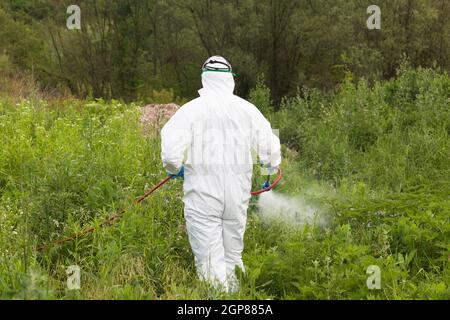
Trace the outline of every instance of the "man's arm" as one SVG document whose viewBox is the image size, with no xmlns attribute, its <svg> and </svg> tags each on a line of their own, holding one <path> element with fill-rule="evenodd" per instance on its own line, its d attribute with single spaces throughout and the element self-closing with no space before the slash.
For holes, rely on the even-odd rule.
<svg viewBox="0 0 450 320">
<path fill-rule="evenodd" d="M 190 143 L 191 135 L 189 122 L 183 114 L 183 110 L 179 109 L 165 125 L 161 131 L 161 156 L 164 168 L 171 174 L 177 174 L 180 170 L 183 164 L 184 154 Z"/>
<path fill-rule="evenodd" d="M 280 141 L 278 137 L 273 133 L 270 123 L 268 121 L 258 109 L 255 116 L 253 135 L 253 145 L 259 157 L 262 164 L 267 167 L 277 168 L 281 162 L 281 156 Z"/>
</svg>

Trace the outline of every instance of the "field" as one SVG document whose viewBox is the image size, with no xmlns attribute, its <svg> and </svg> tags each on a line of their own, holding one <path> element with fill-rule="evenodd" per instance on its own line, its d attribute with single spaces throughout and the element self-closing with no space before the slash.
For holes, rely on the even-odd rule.
<svg viewBox="0 0 450 320">
<path fill-rule="evenodd" d="M 181 180 L 171 181 L 151 196 L 140 206 L 131 205 L 133 200 L 165 177 L 160 158 L 158 127 L 144 134 L 139 119 L 139 105 L 115 101 L 49 100 L 29 99 L 18 102 L 6 97 L 0 98 L 0 299 L 360 299 L 450 299 L 450 259 L 450 78 L 446 73 L 431 69 L 412 69 L 404 67 L 394 79 L 369 86 L 362 80 L 355 84 L 350 77 L 333 93 L 305 89 L 283 100 L 278 109 L 270 101 L 270 90 L 261 83 L 250 94 L 251 99 L 280 131 L 283 148 L 285 178 L 275 192 L 289 196 L 298 197 L 318 208 L 327 223 L 304 225 L 264 219 L 258 214 L 257 200 L 253 199 L 250 206 L 244 254 L 247 273 L 240 275 L 241 291 L 235 294 L 215 293 L 197 279 L 184 225 Z M 120 222 L 62 246 L 50 246 L 48 250 L 38 251 L 36 247 L 95 225 L 122 208 L 126 210 Z M 81 290 L 68 290 L 66 269 L 72 265 L 80 266 L 81 273 Z M 372 265 L 380 267 L 381 288 L 370 290 L 367 285 L 367 268 Z M 255 176 L 255 189 L 262 183 L 262 177 Z"/>
</svg>

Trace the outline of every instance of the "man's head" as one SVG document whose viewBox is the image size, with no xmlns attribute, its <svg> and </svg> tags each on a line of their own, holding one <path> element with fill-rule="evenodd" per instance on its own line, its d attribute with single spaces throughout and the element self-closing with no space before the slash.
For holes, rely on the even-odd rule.
<svg viewBox="0 0 450 320">
<path fill-rule="evenodd" d="M 230 63 L 224 58 L 220 56 L 212 56 L 206 60 L 202 67 L 202 80 L 203 88 L 202 92 L 207 93 L 205 92 L 212 93 L 222 96 L 228 94 L 233 94 L 234 88 L 235 87 L 234 76 Z"/>
<path fill-rule="evenodd" d="M 216 55 L 211 57 L 206 60 L 202 67 L 202 72 L 218 72 L 233 73 L 232 68 L 230 64 L 224 57 Z"/>
</svg>

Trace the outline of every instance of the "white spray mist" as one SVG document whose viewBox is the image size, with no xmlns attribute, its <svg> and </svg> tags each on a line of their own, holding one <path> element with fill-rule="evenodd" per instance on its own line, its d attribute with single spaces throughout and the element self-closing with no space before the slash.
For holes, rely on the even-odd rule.
<svg viewBox="0 0 450 320">
<path fill-rule="evenodd" d="M 297 225 L 314 224 L 323 225 L 325 222 L 320 215 L 319 207 L 308 203 L 302 198 L 298 196 L 296 197 L 292 197 L 274 192 L 273 190 L 260 195 L 258 200 L 259 214 L 264 220 L 274 220 L 283 221 L 288 223 Z"/>
</svg>

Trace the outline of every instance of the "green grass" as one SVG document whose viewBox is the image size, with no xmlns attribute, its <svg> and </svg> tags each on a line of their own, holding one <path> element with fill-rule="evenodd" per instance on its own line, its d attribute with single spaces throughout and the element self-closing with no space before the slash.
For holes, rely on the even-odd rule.
<svg viewBox="0 0 450 320">
<path fill-rule="evenodd" d="M 450 213 L 449 160 L 449 79 L 447 75 L 427 70 L 407 71 L 395 80 L 369 88 L 347 82 L 336 95 L 326 96 L 317 92 L 309 92 L 287 100 L 279 112 L 273 113 L 267 101 L 265 111 L 275 126 L 282 131 L 285 176 L 276 192 L 298 196 L 319 207 L 328 220 L 328 225 L 298 227 L 262 220 L 256 213 L 256 199 L 251 202 L 245 242 L 244 262 L 248 272 L 241 276 L 241 292 L 234 294 L 215 293 L 197 279 L 183 219 L 181 181 L 171 181 L 151 196 L 139 207 L 131 204 L 146 189 L 166 177 L 161 165 L 157 128 L 144 136 L 139 123 L 139 107 L 114 101 L 24 101 L 17 105 L 5 99 L 0 101 L 0 298 L 13 299 L 382 299 L 449 299 Z M 128 209 L 119 222 L 66 245 L 38 253 L 36 246 L 71 234 L 88 226 L 95 225 L 120 208 Z M 67 291 L 65 270 L 70 264 L 81 267 L 81 291 Z M 378 265 L 381 270 L 382 290 L 369 290 L 366 285 L 368 265 Z M 253 97 L 268 99 L 266 92 L 255 92 Z"/>
</svg>

